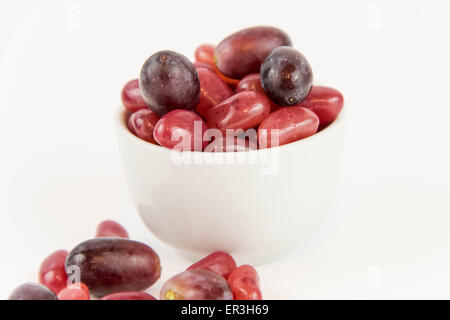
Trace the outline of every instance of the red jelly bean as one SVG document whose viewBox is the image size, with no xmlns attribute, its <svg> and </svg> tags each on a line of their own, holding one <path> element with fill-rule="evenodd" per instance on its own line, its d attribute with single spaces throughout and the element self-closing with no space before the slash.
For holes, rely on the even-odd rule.
<svg viewBox="0 0 450 320">
<path fill-rule="evenodd" d="M 129 237 L 128 233 L 127 232 L 124 228 L 123 226 L 116 222 L 111 220 L 107 220 L 102 222 L 98 225 L 96 233 L 96 237 L 115 237 L 128 239 Z"/>
<path fill-rule="evenodd" d="M 230 276 L 231 272 L 237 267 L 236 263 L 232 256 L 225 252 L 215 252 L 202 259 L 191 266 L 186 270 L 201 269 L 206 270 L 214 272 L 218 274 L 226 279 Z"/>
<path fill-rule="evenodd" d="M 302 139 L 310 136 L 317 132 L 319 124 L 319 119 L 315 113 L 308 109 L 294 106 L 295 107 L 285 107 L 269 115 L 260 125 L 258 129 L 258 140 L 259 148 L 272 147 L 272 138 L 277 138 L 272 136 L 272 129 L 278 130 L 278 138 L 279 140 L 278 145 L 282 145 Z"/>
<path fill-rule="evenodd" d="M 203 44 L 198 47 L 195 52 L 195 58 L 196 62 L 201 62 L 206 63 L 212 66 L 212 65 L 216 64 L 214 62 L 214 56 L 215 46 L 213 45 L 207 44 Z"/>
<path fill-rule="evenodd" d="M 266 96 L 267 99 L 270 103 L 271 108 L 271 112 L 278 111 L 281 107 L 272 102 L 265 94 L 265 93 L 262 87 L 259 73 L 254 73 L 246 76 L 242 79 L 240 81 L 236 87 L 236 92 L 249 91 L 254 91 L 262 94 Z"/>
<path fill-rule="evenodd" d="M 205 68 L 214 72 L 215 72 L 214 66 L 213 68 L 210 64 L 209 64 L 202 62 L 194 62 L 193 64 L 197 70 L 200 68 Z"/>
<path fill-rule="evenodd" d="M 58 297 L 59 300 L 90 300 L 90 296 L 88 287 L 83 283 L 79 282 L 68 285 L 66 288 L 65 288 L 59 292 Z"/>
<path fill-rule="evenodd" d="M 124 107 L 131 112 L 134 112 L 142 108 L 147 108 L 147 106 L 143 99 L 139 86 L 139 82 L 138 79 L 133 79 L 126 84 L 122 90 L 121 96 Z"/>
<path fill-rule="evenodd" d="M 228 283 L 233 293 L 234 300 L 262 300 L 262 296 L 261 291 L 259 287 L 259 277 L 255 269 L 251 266 L 247 265 L 243 265 L 235 269 L 231 274 L 228 279 Z"/>
<path fill-rule="evenodd" d="M 152 111 L 147 108 L 141 109 L 135 112 L 129 117 L 128 122 L 128 127 L 131 132 L 140 138 L 148 142 L 156 144 L 153 134 L 154 128 L 156 124 L 159 120 L 159 117 Z"/>
<path fill-rule="evenodd" d="M 198 68 L 197 71 L 198 71 L 201 89 L 200 94 L 200 101 L 195 111 L 205 118 L 206 118 L 208 110 L 212 107 L 232 96 L 233 92 L 229 86 L 213 71 L 203 68 Z"/>
<path fill-rule="evenodd" d="M 108 294 L 110 295 L 103 296 L 100 300 L 157 300 L 156 298 L 149 294 L 145 292 L 117 292 L 119 293 Z"/>
<path fill-rule="evenodd" d="M 343 104 L 344 100 L 342 94 L 335 89 L 327 87 L 319 86 L 313 86 L 309 94 L 303 102 L 299 106 L 307 108 L 315 112 L 319 118 L 320 122 L 320 126 L 323 127 L 333 122 L 343 108 Z"/>
<path fill-rule="evenodd" d="M 154 129 L 154 138 L 160 145 L 171 149 L 175 149 L 181 151 L 202 151 L 208 142 L 203 140 L 204 133 L 207 129 L 206 124 L 201 117 L 194 112 L 180 109 L 174 110 L 168 113 L 159 120 Z"/>
<path fill-rule="evenodd" d="M 246 91 L 236 94 L 219 104 L 209 110 L 207 118 L 208 127 L 212 128 L 216 128 L 222 131 L 229 129 L 242 129 L 244 130 L 258 126 L 262 122 L 264 118 L 268 116 L 270 112 L 270 105 L 267 99 L 262 95 L 253 91 Z"/>
<path fill-rule="evenodd" d="M 240 152 L 252 150 L 258 150 L 257 143 L 248 139 L 235 137 L 232 139 L 228 139 L 224 138 L 215 140 L 205 147 L 204 152 Z"/>
<path fill-rule="evenodd" d="M 65 261 L 68 254 L 68 250 L 60 250 L 53 253 L 45 259 L 42 263 L 40 267 L 39 274 L 39 282 L 47 287 L 51 290 L 57 295 L 62 289 L 66 287 L 68 278 L 65 269 Z"/>
</svg>

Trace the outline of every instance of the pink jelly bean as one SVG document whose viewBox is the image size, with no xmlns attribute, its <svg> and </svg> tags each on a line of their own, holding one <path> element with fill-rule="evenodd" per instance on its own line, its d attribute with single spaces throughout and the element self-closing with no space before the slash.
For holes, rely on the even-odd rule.
<svg viewBox="0 0 450 320">
<path fill-rule="evenodd" d="M 208 111 L 207 122 L 209 128 L 216 128 L 222 131 L 229 129 L 242 129 L 244 130 L 258 126 L 262 122 L 264 118 L 268 116 L 270 112 L 270 105 L 266 97 L 259 93 L 252 91 L 244 91 L 234 95 L 221 103 L 213 107 Z"/>
<path fill-rule="evenodd" d="M 229 253 L 223 252 L 218 251 L 211 254 L 201 260 L 190 266 L 187 270 L 199 269 L 208 270 L 216 273 L 220 275 L 226 279 L 229 277 L 233 270 L 237 267 L 236 263 L 234 259 Z"/>
<path fill-rule="evenodd" d="M 128 122 L 128 127 L 131 132 L 143 140 L 152 143 L 157 144 L 153 136 L 154 127 L 159 120 L 159 117 L 152 111 L 147 108 L 144 109 L 141 109 L 135 112 L 129 117 Z"/>
<path fill-rule="evenodd" d="M 203 141 L 203 137 L 204 133 L 207 129 L 207 125 L 199 115 L 194 112 L 180 109 L 176 109 L 168 113 L 159 120 L 154 129 L 154 137 L 158 144 L 167 148 L 182 151 L 202 151 L 208 143 L 208 141 Z"/>
<path fill-rule="evenodd" d="M 42 263 L 39 270 L 39 282 L 44 285 L 50 289 L 57 295 L 62 289 L 66 287 L 68 278 L 65 269 L 65 261 L 68 254 L 68 250 L 58 250 L 47 257 Z"/>
<path fill-rule="evenodd" d="M 275 141 L 277 135 L 279 140 L 278 145 L 282 145 L 302 139 L 310 136 L 317 132 L 319 124 L 319 119 L 315 113 L 308 109 L 294 106 L 295 107 L 285 107 L 269 115 L 260 125 L 258 129 L 258 142 L 259 148 L 271 147 L 275 146 L 271 143 L 276 143 L 276 141 L 271 142 L 273 138 Z"/>
<path fill-rule="evenodd" d="M 123 87 L 121 95 L 122 102 L 125 108 L 131 112 L 135 112 L 142 108 L 146 108 L 147 106 L 143 99 L 139 86 L 139 82 L 137 78 L 130 81 Z"/>
<path fill-rule="evenodd" d="M 128 233 L 127 232 L 124 228 L 123 226 L 116 222 L 111 220 L 105 220 L 98 225 L 96 233 L 96 237 L 116 237 L 128 239 L 129 237 Z"/>
<path fill-rule="evenodd" d="M 90 300 L 90 295 L 88 287 L 83 283 L 79 282 L 71 284 L 70 284 L 59 292 L 58 297 L 59 300 Z"/>
<path fill-rule="evenodd" d="M 254 73 L 246 76 L 242 79 L 240 81 L 236 87 L 236 92 L 249 91 L 254 91 L 262 94 L 266 97 L 270 104 L 271 108 L 271 112 L 278 111 L 281 107 L 272 102 L 265 94 L 264 90 L 263 90 L 260 79 L 260 74 L 258 73 Z"/>
<path fill-rule="evenodd" d="M 320 122 L 320 127 L 324 127 L 334 121 L 341 111 L 343 107 L 344 100 L 342 94 L 337 90 L 332 88 L 320 86 L 313 86 L 309 94 L 303 102 L 299 106 L 307 108 L 311 110 L 316 113 L 319 118 Z"/>
<path fill-rule="evenodd" d="M 233 95 L 233 90 L 213 71 L 209 70 L 205 68 L 199 68 L 197 69 L 199 76 L 201 89 L 200 94 L 200 100 L 198 105 L 195 111 L 199 114 L 206 119 L 209 109 L 215 106 Z"/>
</svg>

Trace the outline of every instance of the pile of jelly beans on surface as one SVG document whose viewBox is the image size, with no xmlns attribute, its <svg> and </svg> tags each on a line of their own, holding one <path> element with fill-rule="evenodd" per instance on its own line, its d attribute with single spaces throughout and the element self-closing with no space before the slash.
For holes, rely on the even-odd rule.
<svg viewBox="0 0 450 320">
<path fill-rule="evenodd" d="M 313 73 L 309 63 L 302 53 L 292 47 L 291 39 L 285 32 L 273 27 L 252 27 L 237 32 L 224 39 L 216 46 L 205 44 L 197 47 L 194 64 L 181 54 L 171 51 L 161 51 L 154 54 L 146 60 L 141 70 L 139 78 L 129 81 L 122 90 L 122 101 L 125 108 L 131 113 L 128 119 L 128 127 L 131 132 L 145 141 L 172 149 L 184 151 L 204 151 L 211 152 L 238 151 L 267 148 L 290 143 L 310 136 L 323 129 L 336 119 L 343 106 L 343 95 L 333 88 L 313 85 Z M 236 134 L 230 142 L 226 137 L 226 130 L 235 130 Z M 208 129 L 215 129 L 212 134 L 207 134 Z"/>
<path fill-rule="evenodd" d="M 48 256 L 42 263 L 39 270 L 39 283 L 25 283 L 16 288 L 10 295 L 9 300 L 89 300 L 93 299 L 106 300 L 158 300 L 145 291 L 160 279 L 162 269 L 160 259 L 157 253 L 146 244 L 136 241 L 130 240 L 127 231 L 118 223 L 107 219 L 98 226 L 95 238 L 82 242 L 70 251 L 62 250 L 57 251 Z M 248 265 L 238 266 L 232 256 L 224 252 L 214 252 L 191 266 L 186 270 L 169 279 L 162 287 L 159 300 L 261 300 L 262 296 L 259 285 L 259 277 L 255 269 Z"/>
</svg>

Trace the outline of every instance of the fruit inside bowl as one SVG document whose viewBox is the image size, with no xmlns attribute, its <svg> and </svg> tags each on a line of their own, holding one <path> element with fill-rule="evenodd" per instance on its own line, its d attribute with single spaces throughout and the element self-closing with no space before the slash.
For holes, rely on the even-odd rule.
<svg viewBox="0 0 450 320">
<path fill-rule="evenodd" d="M 139 79 L 130 80 L 122 89 L 122 101 L 124 106 L 131 114 L 128 121 L 129 130 L 138 137 L 148 142 L 180 151 L 217 152 L 231 152 L 270 148 L 294 142 L 309 137 L 322 130 L 335 120 L 343 108 L 343 95 L 337 90 L 329 87 L 314 85 L 312 68 L 304 55 L 292 46 L 292 41 L 285 32 L 273 27 L 260 26 L 244 29 L 233 34 L 221 41 L 217 46 L 206 44 L 200 45 L 195 52 L 195 63 L 179 53 L 168 50 L 156 52 L 147 59 L 141 69 Z"/>
</svg>

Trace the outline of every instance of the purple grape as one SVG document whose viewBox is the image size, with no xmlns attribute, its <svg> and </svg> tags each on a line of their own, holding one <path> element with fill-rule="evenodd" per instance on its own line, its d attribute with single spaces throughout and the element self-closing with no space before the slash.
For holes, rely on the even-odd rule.
<svg viewBox="0 0 450 320">
<path fill-rule="evenodd" d="M 311 68 L 308 61 L 300 52 L 293 48 L 284 46 L 276 49 L 270 54 L 262 64 L 260 73 L 261 83 L 264 91 L 271 101 L 280 106 L 290 106 L 297 105 L 306 98 L 310 91 L 313 83 L 313 76 Z"/>
<path fill-rule="evenodd" d="M 26 283 L 21 285 L 14 290 L 9 297 L 9 300 L 58 300 L 57 295 L 49 289 L 43 285 L 35 283 Z"/>
<path fill-rule="evenodd" d="M 233 300 L 233 294 L 226 280 L 216 273 L 207 270 L 195 269 L 183 272 L 169 279 L 164 285 L 161 291 L 160 298 L 162 300 Z"/>
<path fill-rule="evenodd" d="M 140 89 L 144 100 L 151 110 L 161 117 L 170 111 L 177 109 L 193 110 L 198 106 L 200 95 L 200 86 L 199 77 L 195 67 L 186 57 L 178 53 L 171 51 L 161 51 L 154 54 L 146 60 L 141 70 L 139 82 Z"/>
<path fill-rule="evenodd" d="M 161 268 L 159 256 L 148 246 L 139 242 L 126 239 L 116 238 L 96 238 L 84 242 L 75 247 L 69 254 L 66 263 L 66 270 L 69 276 L 71 272 L 75 272 L 79 269 L 80 281 L 86 284 L 92 294 L 99 297 L 116 292 L 137 291 L 141 291 L 146 289 L 152 285 L 160 278 L 161 272 Z"/>
</svg>

